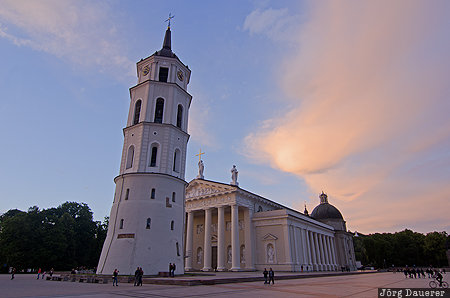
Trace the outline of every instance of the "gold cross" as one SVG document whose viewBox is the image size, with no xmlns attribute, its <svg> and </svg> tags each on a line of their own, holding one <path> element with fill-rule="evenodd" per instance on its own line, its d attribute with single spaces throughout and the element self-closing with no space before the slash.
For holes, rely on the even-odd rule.
<svg viewBox="0 0 450 298">
<path fill-rule="evenodd" d="M 176 16 L 172 16 L 170 12 L 169 15 L 169 16 L 167 20 L 164 21 L 168 22 L 168 27 L 170 30 L 170 23 L 171 19 L 172 19 Z"/>
<path fill-rule="evenodd" d="M 200 148 L 199 154 L 194 155 L 197 156 L 199 156 L 199 163 L 201 160 L 201 155 L 205 154 L 204 152 L 202 153 Z"/>
</svg>

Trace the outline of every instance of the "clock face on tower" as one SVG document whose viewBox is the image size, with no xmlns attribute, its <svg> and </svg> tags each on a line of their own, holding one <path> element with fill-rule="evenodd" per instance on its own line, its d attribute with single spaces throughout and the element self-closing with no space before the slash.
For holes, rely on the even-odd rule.
<svg viewBox="0 0 450 298">
<path fill-rule="evenodd" d="M 177 73 L 177 76 L 180 81 L 183 81 L 184 78 L 183 73 L 180 69 Z"/>
<path fill-rule="evenodd" d="M 149 65 L 147 65 L 143 68 L 142 73 L 145 77 L 148 73 L 149 73 L 150 69 Z"/>
</svg>

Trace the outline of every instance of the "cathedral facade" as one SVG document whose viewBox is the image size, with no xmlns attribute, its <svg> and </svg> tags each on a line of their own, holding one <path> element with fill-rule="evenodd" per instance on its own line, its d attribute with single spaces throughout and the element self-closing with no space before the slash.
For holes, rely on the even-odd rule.
<svg viewBox="0 0 450 298">
<path fill-rule="evenodd" d="M 240 188 L 234 177 L 231 185 L 202 179 L 203 174 L 196 178 L 187 185 L 185 204 L 187 221 L 186 228 L 185 270 L 220 271 L 242 271 L 263 270 L 270 267 L 277 271 L 315 271 L 356 270 L 356 266 L 352 234 L 346 231 L 346 224 L 339 210 L 329 203 L 327 195 L 323 193 L 320 196 L 320 203 L 311 214 L 299 212 Z"/>
</svg>

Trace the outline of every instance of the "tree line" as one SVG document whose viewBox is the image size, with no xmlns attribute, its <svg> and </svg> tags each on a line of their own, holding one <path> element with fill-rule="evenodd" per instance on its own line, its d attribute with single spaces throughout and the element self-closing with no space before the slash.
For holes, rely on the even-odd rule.
<svg viewBox="0 0 450 298">
<path fill-rule="evenodd" d="M 373 266 L 377 268 L 402 267 L 408 266 L 411 267 L 415 266 L 426 267 L 430 266 L 437 267 L 444 267 L 449 266 L 446 255 L 446 251 L 449 247 L 450 241 L 450 236 L 445 232 L 433 232 L 424 234 L 405 229 L 404 231 L 393 233 L 378 233 L 367 235 L 360 234 L 356 237 L 353 237 L 355 250 L 356 259 L 366 266 Z"/>
<path fill-rule="evenodd" d="M 57 207 L 41 210 L 36 206 L 30 207 L 27 212 L 15 209 L 10 210 L 0 216 L 0 252 L 1 272 L 6 272 L 10 266 L 20 270 L 41 268 L 46 271 L 52 268 L 56 270 L 68 270 L 79 267 L 93 268 L 97 266 L 103 243 L 106 237 L 108 222 L 108 217 L 102 222 L 93 220 L 93 213 L 86 203 L 66 202 Z"/>
</svg>

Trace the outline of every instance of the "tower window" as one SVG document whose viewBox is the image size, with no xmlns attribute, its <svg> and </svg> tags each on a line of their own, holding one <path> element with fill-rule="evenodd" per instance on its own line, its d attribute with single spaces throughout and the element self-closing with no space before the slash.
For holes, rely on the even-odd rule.
<svg viewBox="0 0 450 298">
<path fill-rule="evenodd" d="M 134 147 L 135 146 L 131 145 L 128 150 L 127 156 L 126 169 L 128 169 L 132 167 L 133 165 L 134 151 Z"/>
<path fill-rule="evenodd" d="M 166 197 L 166 206 L 167 208 L 171 208 L 173 206 L 170 204 L 170 200 L 169 197 Z"/>
<path fill-rule="evenodd" d="M 125 200 L 128 200 L 129 198 L 130 189 L 128 188 L 126 189 Z"/>
<path fill-rule="evenodd" d="M 152 146 L 152 150 L 150 162 L 150 167 L 155 167 L 156 165 L 157 157 L 157 153 L 158 149 L 155 145 L 153 148 Z"/>
<path fill-rule="evenodd" d="M 176 126 L 180 128 L 182 128 L 183 109 L 183 107 L 180 103 L 178 106 L 177 117 L 177 121 Z"/>
<path fill-rule="evenodd" d="M 147 218 L 146 227 L 146 229 L 150 229 L 151 225 L 151 218 Z"/>
<path fill-rule="evenodd" d="M 177 241 L 176 244 L 177 256 L 180 256 L 179 247 L 179 245 Z"/>
<path fill-rule="evenodd" d="M 154 187 L 153 189 L 152 187 L 151 194 L 151 199 L 155 199 L 155 192 L 156 192 Z"/>
<path fill-rule="evenodd" d="M 122 219 L 121 218 L 120 223 L 119 229 L 123 229 L 124 221 L 124 219 Z"/>
<path fill-rule="evenodd" d="M 158 98 L 156 102 L 155 113 L 154 122 L 157 123 L 162 123 L 163 117 L 164 103 L 164 99 L 160 98 Z"/>
<path fill-rule="evenodd" d="M 180 170 L 180 160 L 179 162 L 180 150 L 178 149 L 176 149 L 174 153 L 173 166 L 173 171 L 178 173 Z"/>
<path fill-rule="evenodd" d="M 138 100 L 137 102 L 136 100 L 135 109 L 133 122 L 133 126 L 134 125 L 139 123 L 140 116 L 141 106 L 142 101 L 140 100 Z"/>
<path fill-rule="evenodd" d="M 169 69 L 164 67 L 160 67 L 159 72 L 159 81 L 163 82 L 167 82 L 168 78 L 168 75 Z"/>
<path fill-rule="evenodd" d="M 172 219 L 171 224 L 171 230 L 174 230 L 174 222 Z"/>
<path fill-rule="evenodd" d="M 172 202 L 175 202 L 176 194 L 174 191 L 172 194 Z"/>
</svg>

